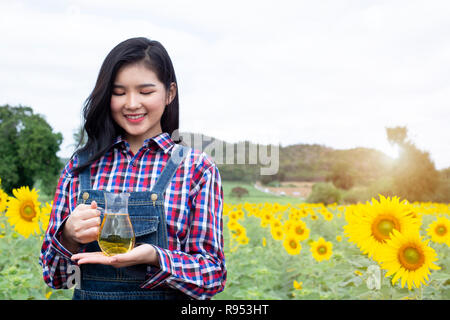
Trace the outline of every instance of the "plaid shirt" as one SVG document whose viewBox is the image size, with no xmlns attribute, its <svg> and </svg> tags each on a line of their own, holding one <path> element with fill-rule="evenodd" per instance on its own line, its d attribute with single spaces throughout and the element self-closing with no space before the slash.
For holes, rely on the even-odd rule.
<svg viewBox="0 0 450 320">
<path fill-rule="evenodd" d="M 175 178 L 168 186 L 165 193 L 165 211 L 167 219 L 168 250 L 155 246 L 160 262 L 160 267 L 150 267 L 146 278 L 140 287 L 150 289 L 162 284 L 179 290 L 196 299 L 209 299 L 215 294 L 223 290 L 226 278 L 225 260 L 223 250 L 223 223 L 222 219 L 223 201 L 223 192 L 220 175 L 217 167 L 207 154 L 191 148 L 186 157 L 175 173 Z M 150 191 L 158 178 L 170 157 L 170 151 L 174 145 L 168 133 L 163 133 L 145 141 L 139 151 L 134 156 L 127 141 L 118 136 L 112 149 L 91 165 L 91 182 L 93 189 L 118 192 Z M 63 224 L 70 213 L 75 209 L 80 190 L 78 175 L 71 172 L 78 165 L 76 156 L 70 160 L 62 171 L 56 191 L 50 221 L 41 250 L 40 263 L 43 268 L 43 276 L 46 283 L 53 288 L 68 288 L 67 281 L 71 273 L 67 270 L 73 263 L 70 259 L 72 253 L 62 246 L 59 239 Z"/>
</svg>

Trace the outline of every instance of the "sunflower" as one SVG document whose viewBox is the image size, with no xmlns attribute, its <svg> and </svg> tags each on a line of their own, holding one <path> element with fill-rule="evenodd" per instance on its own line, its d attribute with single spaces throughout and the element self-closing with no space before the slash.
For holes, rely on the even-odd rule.
<svg viewBox="0 0 450 320">
<path fill-rule="evenodd" d="M 363 273 L 361 271 L 357 270 L 355 270 L 354 273 L 359 276 L 363 276 Z"/>
<path fill-rule="evenodd" d="M 237 209 L 237 213 L 236 211 L 238 219 L 240 219 L 244 218 L 245 214 L 243 210 L 241 209 L 239 209 L 238 211 Z"/>
<path fill-rule="evenodd" d="M 283 245 L 287 252 L 291 255 L 297 255 L 300 253 L 301 249 L 302 248 L 300 243 L 295 236 L 291 233 L 286 236 L 283 242 Z"/>
<path fill-rule="evenodd" d="M 271 212 L 269 211 L 264 211 L 262 217 L 262 219 L 268 223 L 270 223 L 272 221 L 273 217 Z"/>
<path fill-rule="evenodd" d="M 51 201 L 51 203 L 46 202 L 44 207 L 41 210 L 41 214 L 40 221 L 42 225 L 42 230 L 45 231 L 47 230 L 50 218 L 51 210 L 52 212 L 53 201 Z"/>
<path fill-rule="evenodd" d="M 293 220 L 295 220 L 299 218 L 300 216 L 300 210 L 296 208 L 292 207 L 293 208 L 290 208 L 288 216 L 288 219 Z"/>
<path fill-rule="evenodd" d="M 52 296 L 53 291 L 48 291 L 50 292 L 47 292 L 45 296 L 47 298 L 45 299 L 50 299 L 51 294 Z"/>
<path fill-rule="evenodd" d="M 249 239 L 246 234 L 245 234 L 241 235 L 241 236 L 237 238 L 238 243 L 242 245 L 245 245 L 249 243 Z"/>
<path fill-rule="evenodd" d="M 428 229 L 426 230 L 428 235 L 430 236 L 432 241 L 438 243 L 446 243 L 449 247 L 450 245 L 450 220 L 444 217 L 441 217 L 429 225 Z"/>
<path fill-rule="evenodd" d="M 356 244 L 362 252 L 377 261 L 378 261 L 378 253 L 382 251 L 393 230 L 401 232 L 418 232 L 421 224 L 421 220 L 410 214 L 411 210 L 410 205 L 400 202 L 398 197 L 386 198 L 380 195 L 380 202 L 372 197 L 372 204 L 367 203 L 364 207 L 360 207 L 346 217 L 348 225 L 344 226 L 344 233 L 349 239 L 348 241 Z"/>
<path fill-rule="evenodd" d="M 248 238 L 247 236 L 243 237 L 242 237 L 238 239 L 238 241 L 239 243 L 244 245 L 248 244 L 249 239 Z"/>
<path fill-rule="evenodd" d="M 239 219 L 239 215 L 238 211 L 230 211 L 228 215 L 230 220 L 237 220 Z"/>
<path fill-rule="evenodd" d="M 294 279 L 293 284 L 294 289 L 299 290 L 303 289 L 302 288 L 303 282 L 298 282 L 295 280 Z"/>
<path fill-rule="evenodd" d="M 311 243 L 311 247 L 310 249 L 315 260 L 319 262 L 324 261 L 322 260 L 327 260 L 331 257 L 332 253 L 332 243 L 328 241 L 326 241 L 322 236 L 318 241 L 314 241 Z"/>
<path fill-rule="evenodd" d="M 7 201 L 8 195 L 0 187 L 0 212 L 4 212 L 6 209 L 7 205 Z"/>
<path fill-rule="evenodd" d="M 253 212 L 254 216 L 260 218 L 262 214 L 262 210 L 259 208 L 255 208 Z"/>
<path fill-rule="evenodd" d="M 386 277 L 393 275 L 392 282 L 393 286 L 401 277 L 401 283 L 402 289 L 406 282 L 410 291 L 412 287 L 420 287 L 422 283 L 426 286 L 425 279 L 428 280 L 428 275 L 431 269 L 437 270 L 441 268 L 433 263 L 437 258 L 436 251 L 427 245 L 429 240 L 423 242 L 418 232 L 401 233 L 394 229 L 389 240 L 386 241 L 385 249 L 379 254 L 380 264 L 383 269 L 387 270 Z"/>
<path fill-rule="evenodd" d="M 282 207 L 279 203 L 275 203 L 272 208 L 273 212 L 277 212 L 281 210 L 282 208 Z"/>
<path fill-rule="evenodd" d="M 233 230 L 237 228 L 239 224 L 236 220 L 232 219 L 230 219 L 227 224 L 229 230 Z"/>
<path fill-rule="evenodd" d="M 22 187 L 18 189 L 13 189 L 13 193 L 14 197 L 8 197 L 6 216 L 9 222 L 15 229 L 18 233 L 27 238 L 32 234 L 40 234 L 39 224 L 40 214 L 41 216 L 40 208 L 40 204 L 38 201 L 38 192 L 34 189 L 30 190 L 28 186 L 26 187 Z"/>
<path fill-rule="evenodd" d="M 324 217 L 326 221 L 330 221 L 333 220 L 333 216 L 334 217 L 332 213 L 327 211 L 327 212 L 324 213 L 323 216 Z"/>
<path fill-rule="evenodd" d="M 262 228 L 266 228 L 269 224 L 269 222 L 267 220 L 261 219 L 260 225 Z"/>
<path fill-rule="evenodd" d="M 272 219 L 270 222 L 271 228 L 282 228 L 282 224 L 280 220 L 276 219 Z"/>
<path fill-rule="evenodd" d="M 421 220 L 421 216 L 418 210 L 415 208 L 411 206 L 411 208 L 409 214 L 409 215 L 413 216 L 413 217 Z"/>
<path fill-rule="evenodd" d="M 295 220 L 294 220 L 289 219 L 285 221 L 283 225 L 283 229 L 285 233 L 288 233 L 292 228 L 295 223 Z"/>
<path fill-rule="evenodd" d="M 0 239 L 4 237 L 6 234 L 6 227 L 4 223 L 0 223 Z"/>
<path fill-rule="evenodd" d="M 231 208 L 229 204 L 228 203 L 224 203 L 223 205 L 223 209 L 222 214 L 223 216 L 227 216 L 231 210 Z"/>
<path fill-rule="evenodd" d="M 308 238 L 309 236 L 310 231 L 307 227 L 306 223 L 300 220 L 299 220 L 295 222 L 290 229 L 290 233 L 291 231 L 297 238 L 297 240 L 302 241 Z"/>
<path fill-rule="evenodd" d="M 300 210 L 300 218 L 304 218 L 308 217 L 309 213 L 309 211 L 303 208 Z"/>
<path fill-rule="evenodd" d="M 247 211 L 247 216 L 250 217 L 255 215 L 256 209 L 252 208 L 249 208 Z"/>
<path fill-rule="evenodd" d="M 246 235 L 246 229 L 242 226 L 238 224 L 237 224 L 235 228 L 232 230 L 233 238 L 238 238 L 247 236 Z"/>
<path fill-rule="evenodd" d="M 265 228 L 266 227 L 271 224 L 272 218 L 273 220 L 272 213 L 270 211 L 264 210 L 261 216 L 261 227 Z"/>
<path fill-rule="evenodd" d="M 283 240 L 285 233 L 284 235 L 283 228 L 281 227 L 272 227 L 271 230 L 271 234 L 274 240 Z"/>
<path fill-rule="evenodd" d="M 357 204 L 348 206 L 345 211 L 344 214 L 345 220 L 349 223 L 351 223 L 360 220 L 361 216 L 365 215 L 365 209 L 366 205 L 359 203 Z"/>
</svg>

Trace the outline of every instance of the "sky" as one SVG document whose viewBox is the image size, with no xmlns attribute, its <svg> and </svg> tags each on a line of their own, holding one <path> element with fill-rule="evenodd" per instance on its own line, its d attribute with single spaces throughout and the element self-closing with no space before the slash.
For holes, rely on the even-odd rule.
<svg viewBox="0 0 450 320">
<path fill-rule="evenodd" d="M 106 0 L 66 1 L 0 1 L 0 104 L 25 105 L 44 116 L 55 132 L 62 132 L 64 139 L 58 156 L 69 157 L 73 151 L 73 132 L 82 124 L 81 112 L 84 102 L 93 89 L 101 64 L 110 50 L 119 43 L 129 38 L 141 36 L 160 41 L 168 51 L 174 65 L 178 82 L 180 105 L 180 131 L 200 133 L 230 142 L 249 140 L 255 143 L 286 146 L 296 144 L 319 144 L 338 149 L 361 147 L 376 149 L 395 157 L 395 150 L 387 141 L 385 127 L 407 126 L 410 138 L 420 149 L 428 151 L 438 170 L 450 166 L 450 1 L 379 1 L 375 0 L 285 1 L 191 1 L 173 0 L 164 2 L 148 0 L 113 1 Z"/>
</svg>

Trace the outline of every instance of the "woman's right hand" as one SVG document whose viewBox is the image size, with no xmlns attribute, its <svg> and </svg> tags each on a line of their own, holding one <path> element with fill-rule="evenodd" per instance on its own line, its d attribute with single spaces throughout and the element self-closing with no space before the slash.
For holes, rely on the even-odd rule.
<svg viewBox="0 0 450 320">
<path fill-rule="evenodd" d="M 73 253 L 79 252 L 78 251 L 80 244 L 85 244 L 97 240 L 100 227 L 100 212 L 97 208 L 97 204 L 94 200 L 90 205 L 82 204 L 78 205 L 68 217 L 64 226 L 61 238 L 63 246 Z"/>
</svg>

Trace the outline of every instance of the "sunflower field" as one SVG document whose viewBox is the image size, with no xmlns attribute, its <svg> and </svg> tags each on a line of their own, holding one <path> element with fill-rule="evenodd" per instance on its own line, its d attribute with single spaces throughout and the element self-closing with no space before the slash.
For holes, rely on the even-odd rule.
<svg viewBox="0 0 450 320">
<path fill-rule="evenodd" d="M 330 205 L 301 203 L 297 204 L 261 203 L 225 204 L 224 216 L 228 278 L 226 289 L 215 298 L 222 299 L 375 299 L 383 300 L 400 299 L 450 299 L 450 205 L 435 203 L 409 203 L 396 197 L 386 198 L 380 195 L 378 199 L 373 199 L 365 204 L 347 205 Z"/>
<path fill-rule="evenodd" d="M 396 197 L 387 198 L 380 195 L 369 202 L 350 205 L 298 203 L 263 202 L 259 203 L 224 203 L 223 213 L 225 254 L 227 269 L 227 281 L 224 291 L 216 295 L 213 299 L 310 299 L 376 299 L 380 300 L 403 299 L 450 299 L 450 204 L 430 203 L 409 203 Z M 22 186 L 8 195 L 0 189 L 0 299 L 71 299 L 72 290 L 52 290 L 43 281 L 41 268 L 38 261 L 44 233 L 48 225 L 52 203 L 40 199 L 39 191 Z"/>
</svg>

